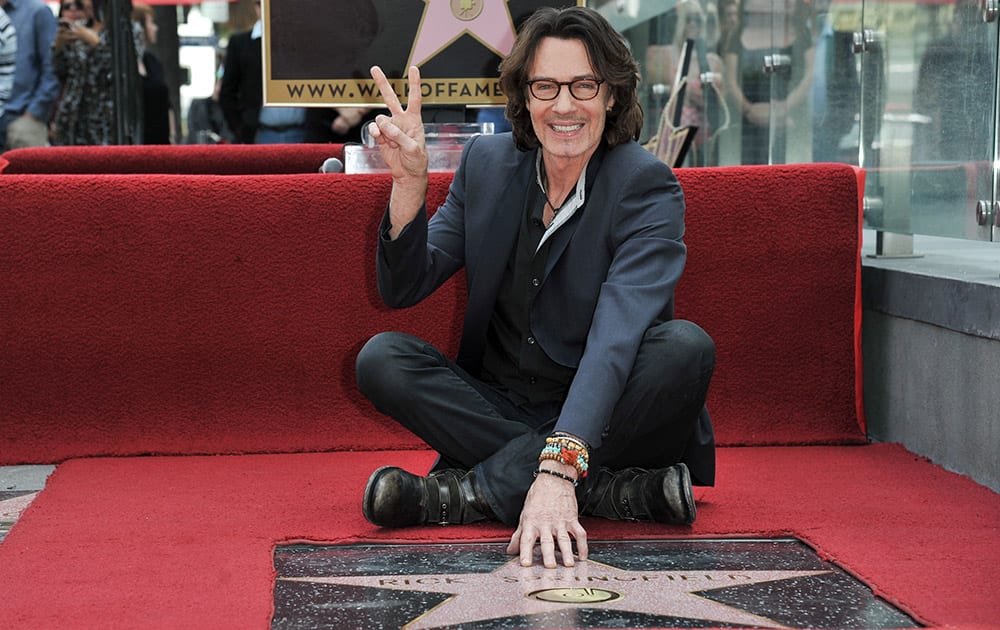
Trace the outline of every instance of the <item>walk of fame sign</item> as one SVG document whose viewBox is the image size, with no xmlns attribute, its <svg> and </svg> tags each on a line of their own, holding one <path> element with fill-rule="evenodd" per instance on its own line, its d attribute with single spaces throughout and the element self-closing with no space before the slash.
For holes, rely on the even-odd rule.
<svg viewBox="0 0 1000 630">
<path fill-rule="evenodd" d="M 375 628 L 631 628 L 654 627 L 831 628 L 915 628 L 917 624 L 837 566 L 819 559 L 811 549 L 795 539 L 694 540 L 591 542 L 591 558 L 570 568 L 521 567 L 517 558 L 505 554 L 505 544 L 360 545 L 340 546 L 289 545 L 275 551 L 276 583 L 272 628 L 328 627 Z"/>
<path fill-rule="evenodd" d="M 328 106 L 345 105 L 382 106 L 382 99 L 368 71 L 373 64 L 381 66 L 404 102 L 407 93 L 406 70 L 412 64 L 421 69 L 421 90 L 424 104 L 490 105 L 506 102 L 499 86 L 498 64 L 511 51 L 518 26 L 538 8 L 583 5 L 583 0 L 267 0 L 262 5 L 263 26 L 264 102 L 270 105 Z"/>
</svg>

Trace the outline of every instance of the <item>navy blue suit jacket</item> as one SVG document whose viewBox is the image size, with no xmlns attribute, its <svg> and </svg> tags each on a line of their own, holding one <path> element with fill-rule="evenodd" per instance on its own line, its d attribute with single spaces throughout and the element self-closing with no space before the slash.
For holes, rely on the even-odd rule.
<svg viewBox="0 0 1000 630">
<path fill-rule="evenodd" d="M 531 333 L 552 360 L 577 370 L 556 427 L 579 436 L 596 447 L 625 387 L 643 335 L 652 324 L 673 318 L 674 291 L 685 264 L 683 193 L 671 170 L 634 141 L 605 151 L 583 207 L 551 236 L 552 243 L 545 273 L 530 314 Z M 516 240 L 527 191 L 535 184 L 536 151 L 518 151 L 510 133 L 473 138 L 467 145 L 445 201 L 429 221 L 425 208 L 394 242 L 387 239 L 388 212 L 383 220 L 377 265 L 378 289 L 388 305 L 400 308 L 418 303 L 464 266 L 466 272 L 468 299 L 457 363 L 474 375 L 479 374 L 487 331 L 504 269 Z M 708 414 L 692 440 L 714 446 Z"/>
</svg>

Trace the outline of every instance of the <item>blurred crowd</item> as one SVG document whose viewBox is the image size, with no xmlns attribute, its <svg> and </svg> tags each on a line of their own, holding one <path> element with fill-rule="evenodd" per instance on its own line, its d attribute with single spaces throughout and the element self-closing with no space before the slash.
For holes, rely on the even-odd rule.
<svg viewBox="0 0 1000 630">
<path fill-rule="evenodd" d="M 255 0 L 253 4 L 256 20 L 250 31 L 233 34 L 229 41 L 219 78 L 216 101 L 226 128 L 235 142 L 264 144 L 309 142 L 314 143 L 360 141 L 360 128 L 369 109 L 354 107 L 330 108 L 310 108 L 263 106 L 262 63 L 262 41 L 261 0 Z M 227 131 L 218 131 L 216 135 L 223 135 Z M 213 103 L 207 103 L 205 107 L 213 107 Z"/>
<path fill-rule="evenodd" d="M 680 130 L 692 130 L 685 166 L 722 164 L 719 142 L 727 139 L 725 163 L 755 164 L 786 161 L 785 149 L 808 146 L 811 161 L 851 160 L 843 148 L 848 135 L 857 136 L 860 72 L 852 46 L 851 33 L 834 30 L 829 0 L 682 0 L 649 21 L 648 35 L 629 34 L 640 62 L 646 123 L 640 140 L 660 155 Z M 112 55 L 105 0 L 61 0 L 57 14 L 41 0 L 0 0 L 0 149 L 48 145 L 94 145 L 116 143 Z M 218 143 L 359 142 L 361 127 L 379 112 L 357 107 L 269 107 L 262 104 L 261 5 L 252 3 L 256 20 L 251 29 L 233 34 L 218 55 L 214 93 L 192 101 L 183 126 L 175 106 L 177 85 L 171 86 L 163 64 L 153 53 L 159 29 L 151 7 L 133 3 L 132 16 L 137 90 L 141 90 L 141 131 L 136 140 L 143 143 Z M 934 104 L 947 101 L 948 83 L 932 80 L 950 47 L 941 45 L 937 56 L 922 65 L 918 109 L 936 119 L 944 116 Z M 460 110 L 467 121 L 494 122 L 498 132 L 508 128 L 501 108 Z M 884 62 L 876 55 L 866 56 L 877 64 Z M 874 67 L 876 81 L 882 69 Z"/>
<path fill-rule="evenodd" d="M 113 55 L 104 3 L 100 0 L 62 0 L 56 14 L 42 0 L 0 0 L 2 8 L 0 51 L 0 145 L 4 149 L 51 145 L 103 145 L 115 142 L 115 112 Z M 163 65 L 146 47 L 156 41 L 157 28 L 151 7 L 135 3 L 132 14 L 136 69 L 142 92 L 144 141 L 148 143 L 169 143 L 172 139 L 171 105 Z"/>
<path fill-rule="evenodd" d="M 0 0 L 0 150 L 47 145 L 104 145 L 117 143 L 113 54 L 107 0 L 62 0 L 56 12 L 41 0 Z M 219 60 L 215 90 L 211 96 L 194 100 L 189 108 L 186 134 L 181 134 L 164 65 L 152 51 L 159 29 L 152 7 L 133 2 L 131 16 L 135 54 L 136 90 L 141 92 L 138 126 L 142 129 L 133 139 L 144 144 L 241 142 L 250 143 L 360 141 L 360 128 L 369 112 L 366 108 L 303 108 L 262 106 L 260 1 L 254 4 L 257 20 L 250 31 L 235 34 Z"/>
</svg>

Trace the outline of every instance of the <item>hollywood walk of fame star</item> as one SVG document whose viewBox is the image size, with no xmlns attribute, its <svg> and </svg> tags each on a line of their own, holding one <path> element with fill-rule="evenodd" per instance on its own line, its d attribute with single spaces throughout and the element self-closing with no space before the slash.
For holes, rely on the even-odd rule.
<svg viewBox="0 0 1000 630">
<path fill-rule="evenodd" d="M 704 598 L 698 594 L 712 590 L 831 573 L 826 570 L 784 571 L 779 570 L 679 571 L 628 571 L 588 560 L 569 568 L 547 569 L 541 566 L 521 567 L 518 560 L 514 558 L 496 570 L 486 573 L 293 577 L 283 577 L 279 580 L 451 594 L 450 598 L 409 622 L 403 628 L 415 630 L 516 616 L 572 611 L 581 607 L 686 618 L 710 622 L 769 628 L 786 627 L 774 621 L 737 608 Z"/>
<path fill-rule="evenodd" d="M 425 0 L 426 5 L 408 64 L 419 66 L 436 55 L 466 32 L 500 56 L 505 57 L 513 47 L 515 31 L 507 0 Z"/>
</svg>

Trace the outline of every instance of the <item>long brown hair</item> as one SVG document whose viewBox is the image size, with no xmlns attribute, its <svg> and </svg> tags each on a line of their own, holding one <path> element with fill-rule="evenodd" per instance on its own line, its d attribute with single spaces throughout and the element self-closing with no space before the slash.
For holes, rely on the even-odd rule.
<svg viewBox="0 0 1000 630">
<path fill-rule="evenodd" d="M 540 143 L 534 131 L 527 105 L 527 79 L 538 47 L 542 39 L 548 37 L 577 40 L 583 43 L 598 77 L 604 80 L 614 99 L 614 104 L 606 119 L 603 137 L 610 147 L 638 139 L 643 125 L 643 114 L 638 98 L 639 70 L 626 41 L 600 13 L 585 7 L 571 6 L 559 9 L 546 6 L 536 11 L 523 23 L 511 52 L 500 65 L 500 86 L 507 98 L 506 117 L 511 123 L 515 141 L 520 148 L 527 150 L 539 147 Z"/>
</svg>

